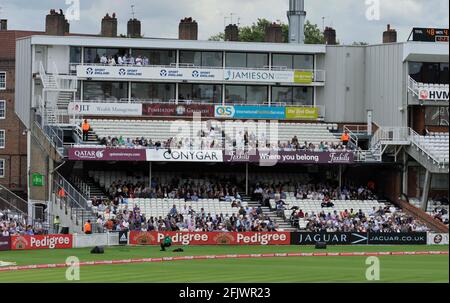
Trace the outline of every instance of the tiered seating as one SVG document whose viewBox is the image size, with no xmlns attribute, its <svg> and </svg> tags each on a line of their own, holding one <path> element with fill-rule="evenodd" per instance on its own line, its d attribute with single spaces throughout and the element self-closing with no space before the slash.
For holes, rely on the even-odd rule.
<svg viewBox="0 0 450 303">
<path fill-rule="evenodd" d="M 151 120 L 124 120 L 94 119 L 89 121 L 92 128 L 99 138 L 108 137 L 120 137 L 134 139 L 140 137 L 162 142 L 172 137 L 183 138 L 189 138 L 197 136 L 197 131 L 201 129 L 208 133 L 210 125 L 205 121 L 201 121 L 201 126 L 195 127 L 192 121 L 173 121 Z M 277 139 L 283 142 L 290 141 L 296 135 L 300 142 L 305 142 L 316 144 L 320 144 L 320 142 L 331 142 L 335 144 L 339 144 L 339 138 L 329 131 L 337 130 L 337 124 L 312 123 L 278 123 L 278 130 Z M 240 129 L 244 130 L 245 123 L 237 121 L 233 122 L 229 122 L 239 131 Z M 270 139 L 270 125 L 268 122 L 263 132 L 266 139 Z M 217 130 L 222 129 L 227 130 L 224 123 L 218 122 L 218 124 L 212 124 Z M 214 138 L 220 141 L 221 137 L 221 131 L 215 131 Z M 261 135 L 261 131 L 257 130 L 257 135 Z"/>
<path fill-rule="evenodd" d="M 420 145 L 425 148 L 433 156 L 438 160 L 445 163 L 449 163 L 449 133 L 433 133 L 432 135 L 424 136 L 420 136 L 418 140 Z"/>
<path fill-rule="evenodd" d="M 172 208 L 174 204 L 180 213 L 185 204 L 188 208 L 190 205 L 196 213 L 200 213 L 201 209 L 203 208 L 206 214 L 217 215 L 221 214 L 230 216 L 238 213 L 239 208 L 232 208 L 231 203 L 220 201 L 217 199 L 201 199 L 195 202 L 191 201 L 184 201 L 184 199 L 143 199 L 137 198 L 128 200 L 128 208 L 131 209 L 136 205 L 140 208 L 141 212 L 146 215 L 147 218 L 154 217 L 166 217 L 169 212 Z M 119 207 L 124 208 L 124 204 Z"/>
<path fill-rule="evenodd" d="M 427 213 L 431 215 L 434 211 L 437 208 L 446 209 L 448 213 L 449 208 L 449 205 L 445 205 L 443 204 L 439 201 L 429 200 L 428 202 Z M 411 204 L 418 208 L 421 208 L 421 202 L 420 200 L 416 198 L 412 198 L 411 200 L 410 198 L 410 204 Z"/>
<path fill-rule="evenodd" d="M 149 186 L 150 182 L 149 176 L 144 174 L 140 172 L 137 172 L 132 175 L 130 175 L 123 171 L 89 171 L 88 174 L 89 177 L 94 179 L 103 189 L 107 190 L 113 182 L 117 182 L 119 181 L 131 184 L 143 183 Z M 193 184 L 203 185 L 208 180 L 202 179 L 196 179 L 195 177 L 189 178 L 182 178 L 183 173 L 179 172 L 156 172 L 151 178 L 157 179 L 159 184 L 167 184 L 175 177 L 180 178 L 181 183 L 188 181 L 195 183 Z M 219 175 L 223 178 L 238 177 L 238 181 L 243 181 L 244 175 L 237 175 L 234 173 L 222 173 Z"/>
<path fill-rule="evenodd" d="M 302 210 L 305 214 L 308 213 L 309 215 L 313 214 L 318 214 L 323 211 L 327 213 L 332 213 L 335 211 L 340 212 L 346 210 L 350 211 L 352 208 L 355 212 L 360 210 L 367 215 L 374 207 L 378 210 L 380 207 L 385 208 L 386 204 L 377 200 L 331 200 L 335 207 L 327 208 L 322 208 L 321 206 L 322 200 L 303 200 L 295 198 L 295 193 L 289 192 L 287 194 L 287 198 L 284 202 L 288 205 L 285 205 L 284 215 L 286 219 L 289 219 L 292 212 L 291 207 L 297 207 Z M 306 227 L 306 221 L 303 219 L 299 219 L 299 228 L 301 229 Z M 275 200 L 271 199 L 269 202 L 272 209 L 276 208 Z"/>
</svg>

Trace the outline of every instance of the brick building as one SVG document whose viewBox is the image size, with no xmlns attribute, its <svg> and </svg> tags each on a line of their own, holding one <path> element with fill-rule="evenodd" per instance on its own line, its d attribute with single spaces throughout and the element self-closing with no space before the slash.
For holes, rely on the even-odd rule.
<svg viewBox="0 0 450 303">
<path fill-rule="evenodd" d="M 36 34 L 41 32 L 8 30 L 5 25 L 0 32 L 0 130 L 0 184 L 19 194 L 25 194 L 27 187 L 27 173 L 26 169 L 27 159 L 27 148 L 26 129 L 15 113 L 15 61 L 16 39 Z M 2 24 L 7 24 L 4 19 Z"/>
</svg>

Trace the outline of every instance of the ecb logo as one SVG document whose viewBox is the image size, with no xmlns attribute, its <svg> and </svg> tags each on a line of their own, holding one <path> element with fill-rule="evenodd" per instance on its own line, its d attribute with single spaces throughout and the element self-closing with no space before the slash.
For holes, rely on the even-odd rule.
<svg viewBox="0 0 450 303">
<path fill-rule="evenodd" d="M 125 76 L 126 74 L 126 70 L 122 68 L 119 70 L 119 75 L 121 76 Z"/>
<path fill-rule="evenodd" d="M 92 68 L 87 68 L 86 70 L 86 74 L 91 75 L 93 75 L 94 72 Z"/>
<path fill-rule="evenodd" d="M 199 71 L 195 70 L 192 72 L 192 75 L 194 78 L 198 78 L 200 75 Z"/>
<path fill-rule="evenodd" d="M 160 76 L 165 77 L 167 76 L 167 70 L 164 69 L 160 71 Z"/>
</svg>

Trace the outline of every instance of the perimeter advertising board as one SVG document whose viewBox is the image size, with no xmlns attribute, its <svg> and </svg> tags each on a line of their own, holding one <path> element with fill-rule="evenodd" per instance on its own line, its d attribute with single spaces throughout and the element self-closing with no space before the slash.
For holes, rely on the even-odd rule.
<svg viewBox="0 0 450 303">
<path fill-rule="evenodd" d="M 136 245 L 159 245 L 166 236 L 171 236 L 173 245 L 290 245 L 291 241 L 289 232 L 244 232 L 240 233 L 236 232 L 147 232 L 131 231 L 129 235 L 129 244 Z"/>
<path fill-rule="evenodd" d="M 47 249 L 64 249 L 73 247 L 73 238 L 72 234 L 67 234 L 63 235 L 29 235 L 11 236 L 11 250 L 24 250 Z"/>
</svg>

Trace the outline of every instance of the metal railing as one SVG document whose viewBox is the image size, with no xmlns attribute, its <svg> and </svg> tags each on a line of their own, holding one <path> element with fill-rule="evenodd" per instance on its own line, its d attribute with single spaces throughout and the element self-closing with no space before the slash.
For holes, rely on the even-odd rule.
<svg viewBox="0 0 450 303">
<path fill-rule="evenodd" d="M 377 130 L 374 135 L 371 142 L 371 145 L 374 146 L 381 143 L 381 144 L 397 142 L 409 142 L 410 128 L 408 127 L 382 127 Z"/>
<path fill-rule="evenodd" d="M 32 210 L 33 214 L 28 214 L 28 201 L 26 201 L 9 190 L 2 185 L 0 185 L 0 210 L 3 214 L 20 221 L 25 225 L 31 225 L 31 226 L 43 229 L 44 233 L 54 233 L 53 222 L 53 216 L 45 212 L 41 213 L 44 215 L 40 218 L 36 218 L 35 214 L 36 212 L 36 208 L 33 204 Z"/>
<path fill-rule="evenodd" d="M 420 97 L 420 91 L 423 89 L 428 89 L 432 88 L 440 90 L 449 90 L 449 85 L 447 84 L 431 84 L 418 82 L 414 80 L 411 76 L 408 76 L 408 83 L 407 85 L 408 91 L 412 93 L 412 95 L 418 98 Z"/>
<path fill-rule="evenodd" d="M 420 139 L 424 137 L 420 135 L 412 129 L 410 129 L 410 141 L 416 148 L 420 149 L 423 154 L 424 154 L 436 164 L 441 167 L 443 167 L 450 164 L 449 163 L 447 158 L 447 162 L 444 160 L 438 158 L 429 151 L 426 146 L 422 144 Z"/>
</svg>

